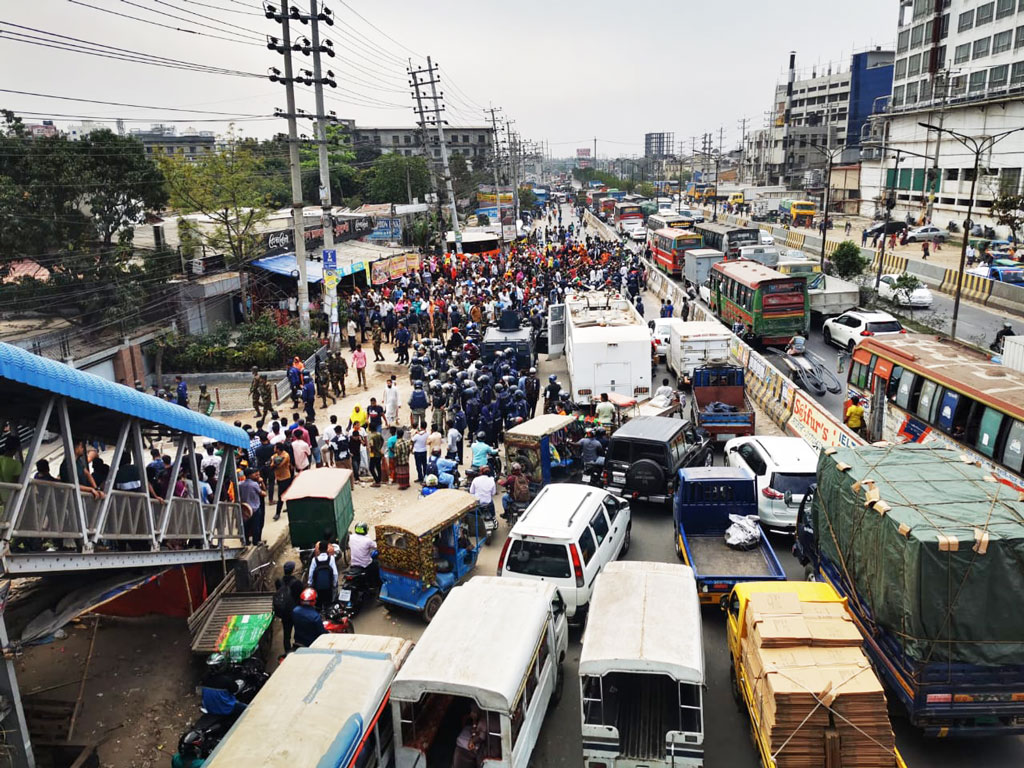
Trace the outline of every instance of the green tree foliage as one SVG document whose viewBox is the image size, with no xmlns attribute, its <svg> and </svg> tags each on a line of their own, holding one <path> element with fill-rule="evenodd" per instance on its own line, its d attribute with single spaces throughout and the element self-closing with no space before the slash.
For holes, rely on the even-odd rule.
<svg viewBox="0 0 1024 768">
<path fill-rule="evenodd" d="M 161 159 L 161 166 L 167 178 L 172 207 L 183 213 L 200 213 L 212 220 L 214 226 L 196 228 L 195 233 L 202 243 L 214 251 L 225 254 L 227 262 L 236 268 L 260 256 L 261 228 L 270 213 L 271 201 L 263 183 L 263 162 L 249 146 L 230 135 L 224 149 L 191 160 L 183 156 L 166 156 Z"/>
<path fill-rule="evenodd" d="M 166 307 L 159 306 L 166 285 L 165 272 L 176 267 L 177 259 L 167 252 L 140 253 L 133 245 L 133 226 L 141 221 L 146 211 L 161 208 L 167 200 L 162 173 L 147 157 L 142 144 L 133 138 L 118 136 L 104 129 L 79 142 L 61 136 L 32 138 L 13 114 L 5 111 L 0 133 L 0 277 L 10 276 L 13 264 L 30 258 L 50 272 L 19 278 L 0 287 L 0 308 L 15 312 L 42 309 L 83 327 L 103 328 L 118 325 L 122 331 L 138 324 L 142 307 L 166 313 Z"/>
<path fill-rule="evenodd" d="M 452 178 L 454 192 L 457 200 L 471 197 L 475 188 L 473 177 L 466 159 L 464 155 L 460 153 L 453 153 L 449 160 L 449 167 Z"/>
<path fill-rule="evenodd" d="M 655 197 L 655 189 L 653 184 L 649 182 L 642 182 L 637 184 L 634 190 L 636 194 L 646 197 L 651 198 Z"/>
<path fill-rule="evenodd" d="M 832 270 L 838 277 L 849 278 L 861 275 L 870 261 L 862 256 L 860 247 L 854 242 L 849 239 L 839 244 L 830 259 Z"/>
<path fill-rule="evenodd" d="M 906 302 L 912 293 L 923 285 L 921 281 L 918 277 L 907 272 L 903 272 L 896 280 L 893 285 L 894 296 L 902 296 Z"/>
<path fill-rule="evenodd" d="M 537 203 L 537 197 L 530 187 L 521 187 L 519 190 L 519 202 L 520 210 L 532 210 Z"/>
<path fill-rule="evenodd" d="M 992 205 L 992 214 L 1000 225 L 1009 227 L 1015 241 L 1019 242 L 1018 232 L 1024 224 L 1024 196 L 1013 194 L 1003 194 L 994 199 Z"/>
<path fill-rule="evenodd" d="M 403 203 L 408 201 L 408 188 L 411 187 L 412 196 L 423 200 L 430 188 L 430 172 L 425 158 L 417 156 L 405 156 L 394 153 L 380 155 L 368 171 L 369 177 L 366 187 L 367 202 L 376 203 Z"/>
</svg>

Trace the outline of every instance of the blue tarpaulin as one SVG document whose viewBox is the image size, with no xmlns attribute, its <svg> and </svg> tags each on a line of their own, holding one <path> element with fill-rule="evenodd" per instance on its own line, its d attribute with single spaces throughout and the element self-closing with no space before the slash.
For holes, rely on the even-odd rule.
<svg viewBox="0 0 1024 768">
<path fill-rule="evenodd" d="M 252 262 L 253 266 L 281 275 L 290 277 L 294 279 L 298 279 L 298 267 L 294 252 L 261 258 Z M 322 262 L 306 259 L 307 282 L 313 284 L 323 282 L 323 267 Z M 364 265 L 362 261 L 356 261 L 349 263 L 339 263 L 337 270 L 339 278 L 364 270 Z"/>
</svg>

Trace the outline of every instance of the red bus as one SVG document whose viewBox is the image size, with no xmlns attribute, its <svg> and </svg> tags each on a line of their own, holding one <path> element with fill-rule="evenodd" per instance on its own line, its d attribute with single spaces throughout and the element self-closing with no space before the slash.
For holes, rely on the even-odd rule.
<svg viewBox="0 0 1024 768">
<path fill-rule="evenodd" d="M 635 203 L 623 202 L 616 202 L 614 208 L 614 216 L 613 221 L 615 229 L 620 233 L 631 227 L 643 225 L 644 215 L 640 205 Z"/>
<path fill-rule="evenodd" d="M 702 238 L 700 234 L 694 231 L 667 227 L 654 231 L 650 236 L 652 257 L 655 264 L 673 277 L 681 277 L 684 263 L 685 251 L 702 248 Z"/>
</svg>

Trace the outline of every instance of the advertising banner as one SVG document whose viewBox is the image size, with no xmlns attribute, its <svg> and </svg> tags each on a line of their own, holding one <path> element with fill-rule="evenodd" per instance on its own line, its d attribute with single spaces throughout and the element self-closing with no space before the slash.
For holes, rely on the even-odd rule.
<svg viewBox="0 0 1024 768">
<path fill-rule="evenodd" d="M 826 412 L 812 399 L 802 391 L 796 390 L 794 395 L 792 416 L 787 423 L 787 428 L 797 436 L 801 437 L 809 444 L 819 450 L 824 447 L 840 446 L 851 447 L 863 444 L 862 440 L 849 431 Z"/>
<path fill-rule="evenodd" d="M 374 230 L 373 217 L 365 216 L 344 218 L 335 218 L 333 228 L 334 242 L 338 243 L 366 236 Z M 294 251 L 293 229 L 289 228 L 270 232 L 264 234 L 264 251 L 263 256 L 271 256 Z M 324 232 L 322 226 L 317 225 L 305 228 L 305 241 L 307 253 L 322 245 Z"/>
<path fill-rule="evenodd" d="M 416 253 L 402 253 L 394 256 L 380 259 L 369 264 L 371 285 L 382 285 L 393 279 L 398 278 L 410 271 L 419 270 L 421 262 L 420 255 Z"/>
<path fill-rule="evenodd" d="M 376 218 L 374 231 L 365 237 L 369 241 L 396 242 L 401 241 L 402 233 L 401 218 L 396 217 L 394 218 Z"/>
</svg>

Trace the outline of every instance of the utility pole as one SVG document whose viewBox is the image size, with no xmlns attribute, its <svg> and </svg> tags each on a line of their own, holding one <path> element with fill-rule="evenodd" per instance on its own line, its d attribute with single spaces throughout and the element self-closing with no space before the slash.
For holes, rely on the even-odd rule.
<svg viewBox="0 0 1024 768">
<path fill-rule="evenodd" d="M 715 159 L 715 175 L 713 221 L 717 221 L 718 209 L 719 202 L 718 198 L 720 169 L 720 164 L 724 141 L 724 125 L 719 130 L 719 145 L 718 152 Z M 710 141 L 710 133 L 709 138 Z"/>
<path fill-rule="evenodd" d="M 432 189 L 437 200 L 438 210 L 439 243 L 438 250 L 443 254 L 446 250 L 446 235 L 441 206 L 440 193 L 434 166 L 430 151 L 425 115 L 420 88 L 422 84 L 419 79 L 419 75 L 423 70 L 414 70 L 411 60 L 409 58 L 407 71 L 411 78 L 410 84 L 414 90 L 413 96 L 417 105 L 414 110 L 418 117 L 423 152 L 430 175 Z"/>
<path fill-rule="evenodd" d="M 511 126 L 516 121 L 512 120 L 505 120 L 506 138 L 508 147 L 509 167 L 509 178 L 513 199 L 513 226 L 518 228 L 519 213 L 518 186 L 516 168 L 516 148 L 514 135 L 511 130 Z"/>
<path fill-rule="evenodd" d="M 745 117 L 738 121 L 741 132 L 741 159 L 739 169 L 739 176 L 738 181 L 742 184 L 745 177 L 744 168 L 746 160 L 746 143 L 745 145 L 746 130 L 749 119 Z"/>
<path fill-rule="evenodd" d="M 941 187 L 940 170 L 940 148 L 943 132 L 944 120 L 949 89 L 949 78 L 951 73 L 947 68 L 938 72 L 935 77 L 935 88 L 942 87 L 942 102 L 939 112 L 935 143 L 934 160 L 932 166 L 932 179 L 928 181 L 928 173 L 926 172 L 926 183 L 930 187 L 926 209 L 926 217 L 930 222 L 933 216 L 934 203 L 937 190 Z M 969 233 L 964 233 L 966 238 Z"/>
<path fill-rule="evenodd" d="M 594 146 L 594 166 L 595 170 L 599 170 L 598 166 L 597 153 L 597 137 L 595 136 L 593 140 Z"/>
<path fill-rule="evenodd" d="M 444 126 L 446 122 L 440 118 L 440 113 L 444 110 L 444 106 L 439 103 L 443 93 L 439 97 L 436 86 L 439 81 L 434 75 L 437 69 L 432 65 L 431 57 L 427 56 L 427 74 L 431 78 L 427 81 L 431 87 L 431 98 L 434 104 L 433 110 L 434 120 L 438 133 L 438 139 L 440 146 L 444 178 L 451 207 L 452 227 L 456 243 L 456 252 L 461 255 L 462 251 L 461 231 L 459 226 L 457 206 L 449 165 L 448 153 L 444 133 Z"/>
<path fill-rule="evenodd" d="M 279 11 L 276 6 L 266 5 L 265 16 L 282 25 L 282 36 L 279 45 L 276 38 L 269 38 L 268 47 L 284 55 L 284 70 L 283 78 L 276 69 L 272 69 L 270 79 L 284 84 L 286 91 L 286 114 L 288 129 L 288 139 L 295 255 L 298 273 L 297 298 L 300 327 L 302 331 L 308 332 L 310 328 L 308 287 L 305 242 L 304 209 L 301 181 L 294 87 L 295 79 L 293 75 L 292 50 L 301 50 L 301 46 L 293 48 L 290 35 L 289 12 L 287 5 Z"/>
<path fill-rule="evenodd" d="M 327 7 L 318 10 L 318 0 L 310 0 L 310 14 L 309 18 L 311 29 L 314 89 L 316 110 L 316 131 L 320 184 L 321 217 L 323 236 L 323 244 L 321 250 L 326 298 L 323 308 L 327 315 L 330 346 L 335 350 L 340 342 L 340 331 L 338 321 L 336 254 L 334 250 L 334 230 L 332 197 L 326 131 L 328 116 L 325 112 L 323 88 L 324 83 L 336 88 L 333 72 L 328 69 L 327 78 L 322 78 L 321 61 L 321 52 L 334 56 L 333 45 L 321 45 L 318 24 L 322 21 L 329 26 L 334 26 L 333 15 Z M 335 268 L 329 275 L 328 258 L 324 256 L 324 251 L 333 251 Z"/>
<path fill-rule="evenodd" d="M 493 140 L 493 144 L 492 148 L 494 153 L 493 166 L 494 187 L 498 218 L 499 235 L 499 239 L 503 252 L 505 247 L 504 238 L 504 229 L 503 220 L 501 214 L 501 204 L 498 166 L 499 162 L 498 143 L 498 133 L 496 119 L 496 113 L 501 111 L 501 108 L 492 108 L 483 111 L 490 113 L 492 128 Z"/>
</svg>

